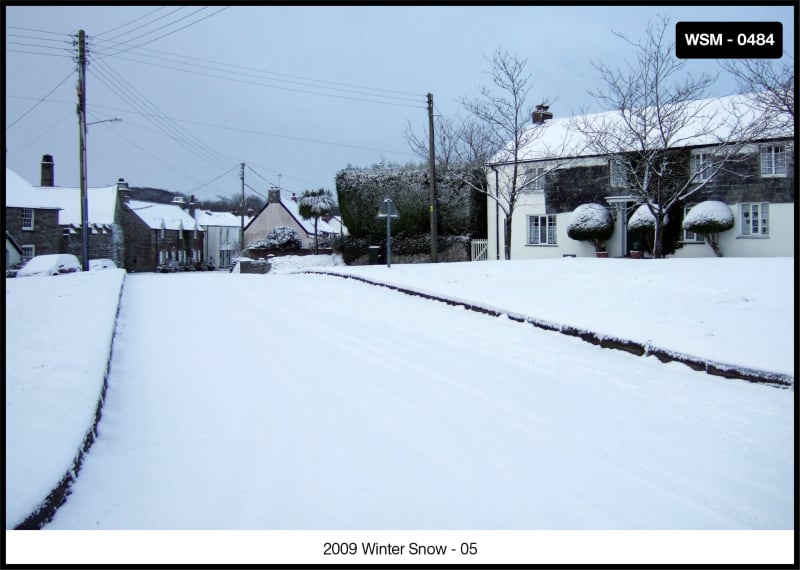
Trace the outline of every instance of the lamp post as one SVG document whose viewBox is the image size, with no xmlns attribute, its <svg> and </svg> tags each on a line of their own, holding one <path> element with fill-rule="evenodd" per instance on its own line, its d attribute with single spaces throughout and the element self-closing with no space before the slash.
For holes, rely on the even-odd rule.
<svg viewBox="0 0 800 570">
<path fill-rule="evenodd" d="M 80 132 L 80 160 L 81 182 L 80 194 L 81 202 L 81 255 L 82 271 L 89 271 L 88 248 L 88 192 L 86 176 L 86 135 L 89 125 L 107 122 L 115 122 L 123 120 L 119 118 L 108 119 L 87 123 L 83 119 L 85 116 L 85 105 L 81 105 L 79 114 L 81 119 Z M 86 102 L 82 97 L 81 101 Z"/>
</svg>

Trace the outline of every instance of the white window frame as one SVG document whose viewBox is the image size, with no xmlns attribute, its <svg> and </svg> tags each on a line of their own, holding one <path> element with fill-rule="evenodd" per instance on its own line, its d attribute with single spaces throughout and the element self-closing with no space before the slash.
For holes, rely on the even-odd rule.
<svg viewBox="0 0 800 570">
<path fill-rule="evenodd" d="M 708 151 L 698 151 L 691 154 L 691 166 L 690 170 L 693 177 L 694 182 L 698 183 L 706 181 L 711 178 L 711 165 L 713 162 L 712 153 Z"/>
<path fill-rule="evenodd" d="M 739 218 L 741 223 L 740 228 L 740 236 L 745 237 L 769 237 L 769 202 L 753 202 L 749 203 L 744 203 L 740 204 Z"/>
<path fill-rule="evenodd" d="M 549 215 L 528 215 L 528 245 L 544 246 L 557 245 L 557 217 L 554 213 Z M 545 242 L 541 241 L 543 225 L 544 224 L 544 232 Z"/>
<path fill-rule="evenodd" d="M 23 230 L 30 231 L 35 229 L 35 221 L 34 219 L 35 213 L 33 208 L 22 208 L 22 224 L 21 229 Z M 28 221 L 28 216 L 29 218 L 29 224 Z"/>
<path fill-rule="evenodd" d="M 21 262 L 25 263 L 31 259 L 36 256 L 36 245 L 21 245 L 20 248 L 22 252 L 21 257 Z"/>
<path fill-rule="evenodd" d="M 528 166 L 523 169 L 522 176 L 522 181 L 524 185 L 530 178 L 534 178 L 528 187 L 524 190 L 535 192 L 545 190 L 545 180 L 546 168 L 542 166 Z"/>
<path fill-rule="evenodd" d="M 759 150 L 760 173 L 762 178 L 786 177 L 787 169 L 787 148 L 785 144 L 772 144 L 770 145 L 762 145 Z"/>
<path fill-rule="evenodd" d="M 611 158 L 609 161 L 609 186 L 613 188 L 623 188 L 628 186 L 627 172 L 624 166 L 622 159 L 618 158 Z"/>
<path fill-rule="evenodd" d="M 687 229 L 682 229 L 683 235 L 682 242 L 687 244 L 698 243 L 705 243 L 704 235 L 700 234 L 686 230 Z M 689 212 L 693 206 L 684 206 L 683 218 L 685 219 Z"/>
</svg>

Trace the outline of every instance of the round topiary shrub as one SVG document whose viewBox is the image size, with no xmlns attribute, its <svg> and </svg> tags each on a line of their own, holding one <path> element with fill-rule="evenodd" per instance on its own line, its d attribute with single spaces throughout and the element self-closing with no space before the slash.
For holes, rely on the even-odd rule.
<svg viewBox="0 0 800 570">
<path fill-rule="evenodd" d="M 685 230 L 703 235 L 706 241 L 712 248 L 716 256 L 721 257 L 722 253 L 719 247 L 717 234 L 732 228 L 734 224 L 734 216 L 729 206 L 722 201 L 709 200 L 700 203 L 691 208 L 684 219 L 682 226 Z"/>
<path fill-rule="evenodd" d="M 590 203 L 581 205 L 574 210 L 567 227 L 567 234 L 571 239 L 591 242 L 598 252 L 605 250 L 605 243 L 612 236 L 614 229 L 613 217 L 607 208 L 599 204 Z"/>
</svg>

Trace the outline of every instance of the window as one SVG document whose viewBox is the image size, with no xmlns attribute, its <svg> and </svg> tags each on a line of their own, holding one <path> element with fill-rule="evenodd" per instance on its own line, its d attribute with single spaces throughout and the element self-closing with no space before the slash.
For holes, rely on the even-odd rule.
<svg viewBox="0 0 800 570">
<path fill-rule="evenodd" d="M 29 208 L 24 208 L 22 211 L 22 230 L 34 230 L 34 210 Z"/>
<path fill-rule="evenodd" d="M 611 187 L 623 187 L 627 186 L 627 174 L 624 163 L 618 157 L 613 159 L 609 160 L 609 181 Z"/>
<path fill-rule="evenodd" d="M 743 203 L 741 206 L 741 236 L 769 236 L 769 203 Z"/>
<path fill-rule="evenodd" d="M 166 237 L 166 231 L 164 227 L 163 226 L 160 230 L 160 237 L 161 239 L 165 239 Z"/>
<path fill-rule="evenodd" d="M 708 180 L 711 176 L 712 154 L 705 152 L 693 154 L 691 158 L 691 172 L 695 182 L 702 182 Z"/>
<path fill-rule="evenodd" d="M 547 215 L 545 216 L 529 216 L 529 236 L 528 245 L 556 245 L 556 215 Z"/>
<path fill-rule="evenodd" d="M 20 247 L 22 251 L 22 262 L 24 263 L 35 257 L 35 245 L 21 245 Z"/>
<path fill-rule="evenodd" d="M 162 265 L 166 262 L 166 253 L 164 250 L 160 250 L 162 251 L 159 251 L 159 264 Z"/>
<path fill-rule="evenodd" d="M 761 173 L 762 177 L 781 177 L 786 176 L 786 150 L 784 145 L 761 146 L 760 153 Z"/>
<path fill-rule="evenodd" d="M 525 186 L 524 190 L 531 191 L 543 191 L 545 186 L 545 167 L 526 167 L 523 172 L 523 183 Z"/>
<path fill-rule="evenodd" d="M 704 236 L 701 234 L 699 234 L 683 229 L 683 242 L 696 243 L 694 242 L 704 243 Z M 685 206 L 683 214 L 684 220 L 691 209 L 691 206 Z"/>
</svg>

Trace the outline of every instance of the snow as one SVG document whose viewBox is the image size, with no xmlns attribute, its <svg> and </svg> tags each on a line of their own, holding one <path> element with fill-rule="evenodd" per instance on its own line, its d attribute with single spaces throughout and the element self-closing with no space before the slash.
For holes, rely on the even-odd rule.
<svg viewBox="0 0 800 570">
<path fill-rule="evenodd" d="M 755 120 L 760 111 L 750 95 L 733 95 L 722 97 L 696 100 L 688 103 L 685 115 L 695 117 L 686 126 L 679 130 L 671 137 L 670 146 L 686 147 L 716 145 L 729 139 L 739 125 Z M 540 124 L 530 124 L 525 132 L 530 141 L 520 149 L 519 160 L 543 160 L 561 158 L 590 157 L 596 153 L 588 146 L 586 136 L 574 128 L 574 121 L 584 121 L 595 128 L 612 129 L 621 129 L 622 116 L 617 110 L 598 113 L 568 117 L 557 117 Z M 509 160 L 510 145 L 493 156 L 491 162 L 501 163 Z M 659 146 L 658 138 L 661 134 L 654 127 L 646 131 L 655 139 L 647 143 Z M 790 128 L 787 132 L 775 133 L 776 137 L 791 137 L 793 132 Z M 619 148 L 620 152 L 637 150 L 631 147 Z"/>
<path fill-rule="evenodd" d="M 199 227 L 198 222 L 179 206 L 174 204 L 169 204 L 155 203 L 136 200 L 128 200 L 128 207 L 144 222 L 152 229 L 183 230 L 191 230 Z"/>
<path fill-rule="evenodd" d="M 728 205 L 723 202 L 710 200 L 701 202 L 690 209 L 683 222 L 683 227 L 688 228 L 700 226 L 707 226 L 710 224 L 732 227 L 734 223 L 733 213 Z"/>
<path fill-rule="evenodd" d="M 573 212 L 568 225 L 568 233 L 572 231 L 577 231 L 582 234 L 608 228 L 613 229 L 613 219 L 607 207 L 597 204 L 581 204 Z"/>
<path fill-rule="evenodd" d="M 141 529 L 340 529 L 498 529 L 793 529 L 794 479 L 794 391 L 707 375 L 680 364 L 600 348 L 564 335 L 334 276 L 297 273 L 304 270 L 333 272 L 406 287 L 653 344 L 672 350 L 792 375 L 794 367 L 794 260 L 733 258 L 642 260 L 581 258 L 552 260 L 347 267 L 338 256 L 273 257 L 273 270 L 265 275 L 208 272 L 126 275 L 115 333 L 114 321 L 123 270 L 112 270 L 50 278 L 6 280 L 7 529 L 21 521 L 63 476 L 92 421 L 114 333 L 109 384 L 97 437 L 68 499 L 44 530 Z"/>
<path fill-rule="evenodd" d="M 655 226 L 655 217 L 651 211 L 647 204 L 641 204 L 634 212 L 628 221 L 628 228 L 632 230 L 651 228 Z M 666 213 L 663 220 L 665 224 L 669 222 L 669 217 Z M 653 207 L 657 207 L 655 204 Z"/>
<path fill-rule="evenodd" d="M 114 317 L 125 272 L 120 269 L 33 278 L 7 279 L 5 296 L 6 316 L 6 522 L 11 528 L 27 517 L 67 471 L 92 422 L 101 389 L 114 328 Z"/>
<path fill-rule="evenodd" d="M 46 208 L 59 209 L 58 225 L 70 225 L 81 226 L 81 209 L 80 188 L 64 187 L 35 187 L 6 167 L 6 207 Z M 114 223 L 114 217 L 117 200 L 117 185 L 105 187 L 97 187 L 87 188 L 88 219 L 89 223 L 110 225 Z"/>
</svg>

